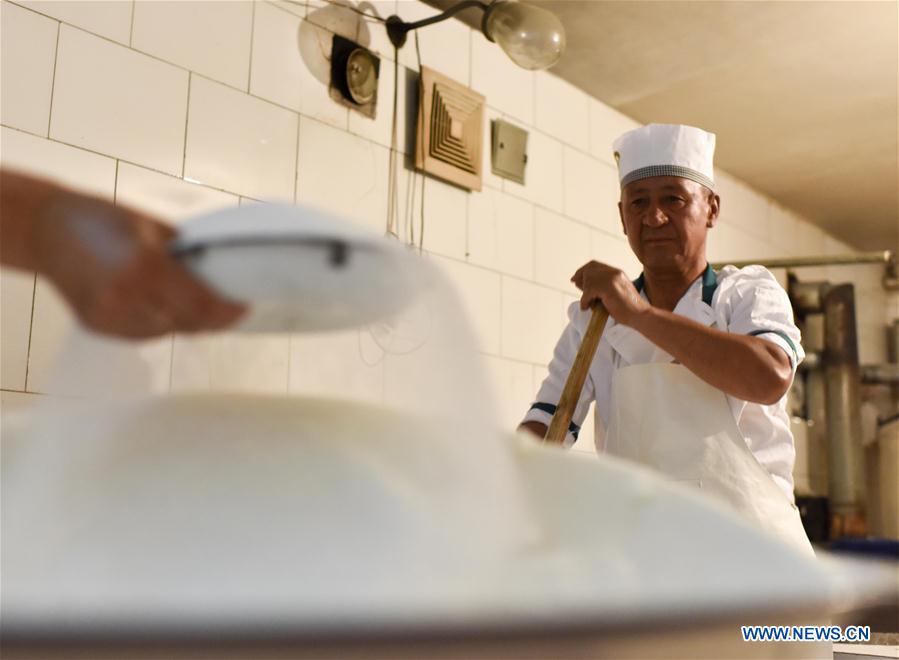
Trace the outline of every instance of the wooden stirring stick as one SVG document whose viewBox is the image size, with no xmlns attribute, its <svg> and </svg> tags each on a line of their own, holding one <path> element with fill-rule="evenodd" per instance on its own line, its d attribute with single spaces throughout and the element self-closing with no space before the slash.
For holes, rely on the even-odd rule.
<svg viewBox="0 0 899 660">
<path fill-rule="evenodd" d="M 596 350 L 609 315 L 607 311 L 601 303 L 597 303 L 593 308 L 593 312 L 570 372 L 545 438 L 545 442 L 553 444 L 562 444 L 564 440 Z"/>
</svg>

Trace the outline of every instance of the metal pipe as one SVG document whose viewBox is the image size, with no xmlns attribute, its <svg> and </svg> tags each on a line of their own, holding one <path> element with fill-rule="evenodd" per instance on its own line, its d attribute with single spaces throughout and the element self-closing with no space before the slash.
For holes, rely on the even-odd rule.
<svg viewBox="0 0 899 660">
<path fill-rule="evenodd" d="M 866 365 L 861 368 L 861 379 L 864 384 L 895 385 L 899 385 L 899 365 L 895 364 L 875 364 L 873 365 Z"/>
<path fill-rule="evenodd" d="M 793 268 L 834 265 L 847 265 L 875 263 L 891 264 L 894 260 L 894 255 L 890 250 L 844 255 L 818 256 L 738 261 L 715 262 L 711 265 L 715 269 L 730 265 L 740 268 L 751 265 L 759 265 L 769 268 Z"/>
<path fill-rule="evenodd" d="M 895 364 L 899 364 L 899 318 L 895 318 L 887 328 L 887 335 L 888 357 L 890 363 Z M 894 410 L 899 411 L 899 384 L 894 384 L 892 388 L 892 393 L 891 397 Z"/>
<path fill-rule="evenodd" d="M 823 298 L 831 284 L 824 282 L 801 282 L 791 272 L 788 281 L 788 292 L 795 309 L 802 315 L 807 315 L 812 313 L 821 312 Z M 821 321 L 821 333 L 822 341 L 819 347 L 823 348 L 823 318 Z"/>
<path fill-rule="evenodd" d="M 834 519 L 834 530 L 837 536 L 859 530 L 864 521 L 864 483 L 862 477 L 861 418 L 860 409 L 860 377 L 855 319 L 854 288 L 850 283 L 831 287 L 824 297 L 825 327 L 825 356 L 826 406 L 829 464 L 829 487 L 830 509 Z"/>
</svg>

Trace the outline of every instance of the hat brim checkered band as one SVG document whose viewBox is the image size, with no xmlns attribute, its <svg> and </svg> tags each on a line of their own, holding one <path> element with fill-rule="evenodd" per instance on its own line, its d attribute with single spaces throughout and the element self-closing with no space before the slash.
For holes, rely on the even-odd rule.
<svg viewBox="0 0 899 660">
<path fill-rule="evenodd" d="M 714 191 L 715 188 L 713 180 L 698 171 L 686 167 L 673 165 L 658 165 L 640 168 L 629 173 L 621 180 L 621 188 L 636 180 L 659 176 L 674 176 L 687 179 L 692 180 Z"/>
</svg>

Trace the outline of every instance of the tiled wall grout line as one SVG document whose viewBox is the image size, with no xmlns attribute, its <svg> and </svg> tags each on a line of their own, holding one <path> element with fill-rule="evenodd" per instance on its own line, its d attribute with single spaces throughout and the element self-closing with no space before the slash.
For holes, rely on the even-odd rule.
<svg viewBox="0 0 899 660">
<path fill-rule="evenodd" d="M 118 185 L 119 165 L 120 161 L 116 158 L 115 163 L 114 175 L 113 188 L 113 203 L 115 204 L 117 201 L 118 189 Z"/>
<path fill-rule="evenodd" d="M 192 78 L 193 74 L 189 73 L 188 75 L 185 114 L 184 135 L 183 140 L 182 157 L 181 178 L 184 179 L 186 172 L 186 159 L 188 136 L 190 111 Z"/>
<path fill-rule="evenodd" d="M 503 278 L 500 277 L 499 287 L 500 287 L 499 303 L 500 307 L 499 322 L 499 338 L 498 349 L 501 354 L 505 351 L 504 342 L 504 314 L 502 313 L 505 293 L 505 284 Z"/>
<path fill-rule="evenodd" d="M 298 200 L 299 184 L 298 180 L 299 176 L 299 149 L 302 127 L 304 122 L 302 116 L 298 114 L 297 119 L 296 146 L 295 152 L 294 167 L 293 201 L 295 205 Z"/>
<path fill-rule="evenodd" d="M 565 154 L 565 146 L 563 142 L 562 149 L 561 168 L 562 188 L 562 215 L 568 217 L 568 196 L 566 193 L 566 175 L 565 177 L 566 170 L 565 165 L 566 161 Z"/>
<path fill-rule="evenodd" d="M 475 269 L 535 286 L 558 294 L 575 296 L 575 292 L 558 288 L 502 271 L 478 264 L 467 261 L 464 259 L 425 249 L 426 254 L 449 260 L 459 264 L 465 265 Z"/>
<path fill-rule="evenodd" d="M 173 332 L 170 336 L 170 351 L 169 368 L 167 390 L 166 388 L 167 393 L 171 393 L 173 386 L 174 367 L 175 357 L 175 335 Z"/>
<path fill-rule="evenodd" d="M 532 204 L 530 205 L 532 242 L 533 248 L 531 258 L 531 277 L 536 279 L 537 251 L 537 230 L 536 205 Z"/>
<path fill-rule="evenodd" d="M 31 392 L 27 390 L 18 390 L 7 387 L 0 388 L 0 392 L 3 392 L 17 394 L 23 394 L 36 397 L 47 396 L 45 393 L 39 392 Z"/>
<path fill-rule="evenodd" d="M 132 48 L 133 40 L 134 22 L 135 18 L 136 8 L 136 4 L 137 0 L 132 0 L 131 5 L 131 16 L 130 25 L 128 46 Z"/>
<path fill-rule="evenodd" d="M 14 0 L 5 0 L 8 2 L 30 12 L 58 22 L 69 27 L 86 33 L 111 43 L 127 49 L 131 49 L 130 45 L 115 40 L 87 29 L 66 22 L 38 10 L 32 5 L 23 4 Z"/>
<path fill-rule="evenodd" d="M 246 93 L 249 94 L 251 86 L 252 74 L 253 53 L 255 37 L 255 27 L 256 1 L 254 0 L 251 5 L 250 38 L 249 56 Z"/>
<path fill-rule="evenodd" d="M 135 167 L 178 180 L 183 180 L 183 178 L 168 171 L 160 170 L 154 167 L 132 161 L 106 153 L 97 151 L 78 145 L 70 143 L 54 138 L 50 138 L 8 125 L 4 124 L 0 124 L 4 128 L 35 137 L 41 138 L 53 143 L 89 153 L 111 160 L 115 160 Z M 235 196 L 240 197 L 240 194 L 226 189 L 217 187 L 204 183 L 192 184 L 197 185 L 210 190 L 213 190 Z"/>
<path fill-rule="evenodd" d="M 31 355 L 32 339 L 34 327 L 35 303 L 36 299 L 37 274 L 35 273 L 32 279 L 32 293 L 31 312 L 29 320 L 28 340 L 26 347 L 25 377 L 23 385 L 23 391 L 27 392 L 28 388 L 29 366 L 30 368 Z"/>
<path fill-rule="evenodd" d="M 57 69 L 59 45 L 61 29 L 61 23 L 57 21 L 57 32 L 56 41 L 54 49 L 54 60 L 51 78 L 51 83 L 50 100 L 48 112 L 47 129 L 46 135 L 42 136 L 49 139 L 50 135 L 50 130 L 52 123 L 53 101 L 55 89 L 56 69 Z"/>
</svg>

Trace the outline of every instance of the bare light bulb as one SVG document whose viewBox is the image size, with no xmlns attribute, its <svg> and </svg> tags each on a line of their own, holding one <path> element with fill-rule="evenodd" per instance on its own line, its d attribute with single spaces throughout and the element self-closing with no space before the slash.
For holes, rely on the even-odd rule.
<svg viewBox="0 0 899 660">
<path fill-rule="evenodd" d="M 565 31 L 559 19 L 552 13 L 544 9 L 512 0 L 498 0 L 488 7 L 483 24 L 483 30 L 488 39 L 496 42 L 516 64 L 528 70 L 547 69 L 558 61 L 566 45 Z"/>
</svg>

